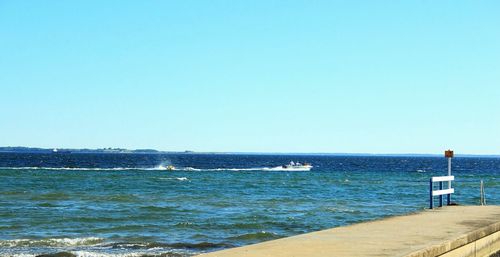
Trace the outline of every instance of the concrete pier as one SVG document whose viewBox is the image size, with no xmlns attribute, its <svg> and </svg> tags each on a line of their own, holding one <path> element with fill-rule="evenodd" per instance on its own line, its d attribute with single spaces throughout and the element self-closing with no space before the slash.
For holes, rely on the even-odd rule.
<svg viewBox="0 0 500 257">
<path fill-rule="evenodd" d="M 431 210 L 426 210 L 418 213 L 351 225 L 256 244 L 247 246 L 199 255 L 201 257 L 296 257 L 300 256 L 315 257 L 364 257 L 368 256 L 389 257 L 399 256 L 404 257 L 432 257 L 436 256 L 451 257 L 487 257 L 500 250 L 500 206 L 450 206 Z"/>
</svg>

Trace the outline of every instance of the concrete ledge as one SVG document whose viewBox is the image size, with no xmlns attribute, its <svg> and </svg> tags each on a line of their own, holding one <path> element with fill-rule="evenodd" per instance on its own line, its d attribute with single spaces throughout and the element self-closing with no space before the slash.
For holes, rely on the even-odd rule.
<svg viewBox="0 0 500 257">
<path fill-rule="evenodd" d="M 364 257 L 368 256 L 379 257 L 434 257 L 438 256 L 447 257 L 486 257 L 500 250 L 500 206 L 451 206 L 438 209 L 428 210 L 409 215 L 393 217 L 315 232 L 216 252 L 203 254 L 199 257 L 297 257 L 301 256 L 314 257 Z"/>
<path fill-rule="evenodd" d="M 498 222 L 482 228 L 481 228 L 459 237 L 458 238 L 446 241 L 438 245 L 434 245 L 424 249 L 417 251 L 404 257 L 433 257 L 437 256 L 448 257 L 488 257 L 496 252 L 500 250 L 500 222 Z"/>
</svg>

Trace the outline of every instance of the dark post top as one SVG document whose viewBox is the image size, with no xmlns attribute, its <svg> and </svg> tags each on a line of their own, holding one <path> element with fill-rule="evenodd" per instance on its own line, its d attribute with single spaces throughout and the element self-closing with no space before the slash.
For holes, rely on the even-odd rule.
<svg viewBox="0 0 500 257">
<path fill-rule="evenodd" d="M 446 150 L 445 153 L 445 157 L 448 158 L 453 158 L 454 156 L 454 152 L 451 150 Z"/>
</svg>

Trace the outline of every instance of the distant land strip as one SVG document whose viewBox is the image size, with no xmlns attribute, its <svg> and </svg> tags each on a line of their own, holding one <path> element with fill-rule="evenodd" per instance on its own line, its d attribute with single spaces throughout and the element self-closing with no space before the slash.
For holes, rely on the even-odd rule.
<svg viewBox="0 0 500 257">
<path fill-rule="evenodd" d="M 404 153 L 400 154 L 386 153 L 305 153 L 295 152 L 297 153 L 289 152 L 197 152 L 189 150 L 181 151 L 164 151 L 153 149 L 136 149 L 114 148 L 110 147 L 106 148 L 88 149 L 90 148 L 43 148 L 35 147 L 13 146 L 7 146 L 5 147 L 0 147 L 0 153 L 73 153 L 114 154 L 112 153 L 119 154 L 230 154 L 239 155 L 237 154 L 246 155 L 296 155 L 307 156 L 305 155 L 314 156 L 364 156 L 368 157 L 373 156 L 402 157 L 443 157 L 443 154 L 426 154 Z M 477 157 L 496 158 L 500 158 L 500 155 L 461 154 L 456 154 L 455 157 Z"/>
</svg>

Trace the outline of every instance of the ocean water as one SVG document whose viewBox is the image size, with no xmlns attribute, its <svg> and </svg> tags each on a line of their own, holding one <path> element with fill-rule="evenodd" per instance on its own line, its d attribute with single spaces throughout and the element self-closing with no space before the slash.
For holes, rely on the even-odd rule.
<svg viewBox="0 0 500 257">
<path fill-rule="evenodd" d="M 28 154 L 0 153 L 0 256 L 48 256 L 56 254 L 62 256 L 191 256 L 196 254 L 265 241 L 328 228 L 423 210 L 428 207 L 429 180 L 431 176 L 446 175 L 447 163 L 445 158 L 429 157 L 340 156 L 288 155 L 189 154 Z M 479 204 L 479 181 L 484 180 L 487 204 L 500 204 L 500 158 L 470 158 L 453 158 L 453 172 L 455 176 L 453 202 L 464 205 Z M 310 162 L 315 167 L 310 171 L 288 171 L 275 168 L 292 161 Z M 179 169 L 175 171 L 165 170 L 166 165 L 174 165 Z"/>
</svg>

